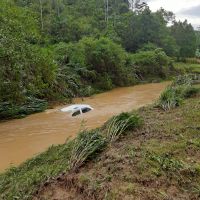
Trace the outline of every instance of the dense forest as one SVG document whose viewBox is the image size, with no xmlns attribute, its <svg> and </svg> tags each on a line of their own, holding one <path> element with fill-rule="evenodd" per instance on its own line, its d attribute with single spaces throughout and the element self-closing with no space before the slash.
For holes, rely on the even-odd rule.
<svg viewBox="0 0 200 200">
<path fill-rule="evenodd" d="M 44 110 L 47 106 L 47 102 L 58 101 L 68 101 L 72 98 L 78 96 L 88 96 L 98 92 L 114 88 L 115 87 L 132 85 L 142 81 L 166 79 L 176 72 L 173 66 L 173 60 L 183 60 L 189 57 L 200 57 L 199 46 L 200 48 L 200 36 L 199 32 L 194 30 L 191 24 L 186 21 L 183 22 L 177 21 L 174 14 L 163 9 L 162 8 L 156 12 L 152 12 L 146 3 L 141 3 L 140 1 L 118 0 L 26 0 L 1 0 L 0 5 L 0 118 L 8 118 L 25 115 L 34 112 Z"/>
</svg>

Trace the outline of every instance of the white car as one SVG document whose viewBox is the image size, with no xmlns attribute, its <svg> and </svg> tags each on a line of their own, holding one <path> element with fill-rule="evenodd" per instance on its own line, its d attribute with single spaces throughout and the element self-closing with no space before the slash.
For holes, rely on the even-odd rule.
<svg viewBox="0 0 200 200">
<path fill-rule="evenodd" d="M 73 118 L 74 117 L 81 114 L 81 115 L 90 111 L 94 109 L 89 105 L 79 104 L 75 104 L 70 106 L 69 106 L 61 109 L 62 112 L 66 112 L 73 113 L 71 114 Z"/>
</svg>

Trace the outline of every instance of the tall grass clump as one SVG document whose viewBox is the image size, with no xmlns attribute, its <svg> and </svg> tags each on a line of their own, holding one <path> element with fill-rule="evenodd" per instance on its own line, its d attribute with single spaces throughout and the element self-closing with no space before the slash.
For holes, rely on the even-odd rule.
<svg viewBox="0 0 200 200">
<path fill-rule="evenodd" d="M 194 86 L 193 85 L 193 81 L 192 77 L 188 75 L 183 75 L 185 76 L 180 76 L 170 85 L 172 86 L 167 87 L 161 95 L 156 105 L 166 111 L 172 109 L 181 105 L 184 99 L 189 98 L 196 95 L 200 92 L 200 89 Z"/>
<path fill-rule="evenodd" d="M 102 135 L 101 136 L 99 132 L 96 128 L 96 130 L 86 131 L 87 130 L 82 131 L 74 141 L 74 143 L 73 147 L 69 161 L 69 170 L 75 170 L 81 166 L 88 158 L 90 158 L 96 153 L 100 151 L 105 147 L 106 143 L 106 142 Z"/>
<path fill-rule="evenodd" d="M 119 115 L 114 117 L 110 120 L 108 122 L 106 125 L 105 132 L 106 137 L 107 141 L 111 143 L 116 141 L 126 130 L 132 130 L 135 128 L 139 127 L 142 123 L 143 122 L 140 116 L 136 114 L 126 113 L 122 113 Z"/>
<path fill-rule="evenodd" d="M 179 76 L 173 81 L 172 86 L 176 86 L 175 87 L 179 85 L 180 86 L 184 85 L 191 86 L 193 82 L 193 79 L 191 75 L 189 74 L 185 74 L 187 75 L 181 75 Z"/>
<path fill-rule="evenodd" d="M 162 108 L 162 109 L 166 111 L 174 108 L 181 105 L 181 104 L 183 100 L 183 99 L 178 93 L 176 88 L 169 86 L 171 87 L 167 87 L 163 93 L 161 95 L 158 101 L 158 106 Z"/>
</svg>

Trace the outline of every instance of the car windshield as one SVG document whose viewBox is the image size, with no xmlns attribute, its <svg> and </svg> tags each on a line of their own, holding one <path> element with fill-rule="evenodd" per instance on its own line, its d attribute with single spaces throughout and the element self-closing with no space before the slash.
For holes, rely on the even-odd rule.
<svg viewBox="0 0 200 200">
<path fill-rule="evenodd" d="M 90 111 L 91 109 L 87 107 L 81 109 L 83 114 L 84 113 L 85 113 Z"/>
</svg>

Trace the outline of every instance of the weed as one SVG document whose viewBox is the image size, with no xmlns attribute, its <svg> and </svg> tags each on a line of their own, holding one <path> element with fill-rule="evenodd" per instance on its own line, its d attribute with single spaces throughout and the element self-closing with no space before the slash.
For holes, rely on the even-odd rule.
<svg viewBox="0 0 200 200">
<path fill-rule="evenodd" d="M 91 131 L 82 131 L 75 140 L 73 148 L 70 157 L 68 164 L 69 162 L 69 169 L 71 170 L 75 170 L 83 164 L 84 162 L 85 161 L 95 153 L 102 150 L 106 143 L 103 137 L 99 134 L 98 130 L 93 130 Z"/>
<path fill-rule="evenodd" d="M 184 99 L 189 98 L 196 95 L 200 92 L 200 89 L 196 87 L 192 86 L 193 81 L 192 76 L 187 75 L 183 76 L 180 76 L 173 82 L 171 86 L 167 87 L 161 95 L 156 105 L 166 111 L 174 108 L 181 105 Z"/>
<path fill-rule="evenodd" d="M 185 164 L 181 161 L 173 158 L 168 154 L 159 155 L 151 153 L 149 156 L 150 160 L 151 160 L 159 164 L 160 168 L 165 171 L 176 171 L 182 169 L 183 169 L 184 165 Z"/>
<path fill-rule="evenodd" d="M 183 100 L 178 94 L 177 96 L 177 91 L 176 89 L 172 87 L 168 87 L 161 95 L 157 104 L 157 106 L 161 107 L 162 109 L 166 111 L 181 105 Z"/>
<path fill-rule="evenodd" d="M 137 114 L 123 113 L 119 115 L 114 117 L 110 120 L 109 121 L 106 125 L 106 127 L 104 131 L 106 136 L 106 139 L 109 141 L 107 142 L 111 142 L 111 143 L 115 141 L 127 130 L 131 130 L 135 128 L 140 126 L 141 125 L 143 121 L 142 120 Z"/>
</svg>

